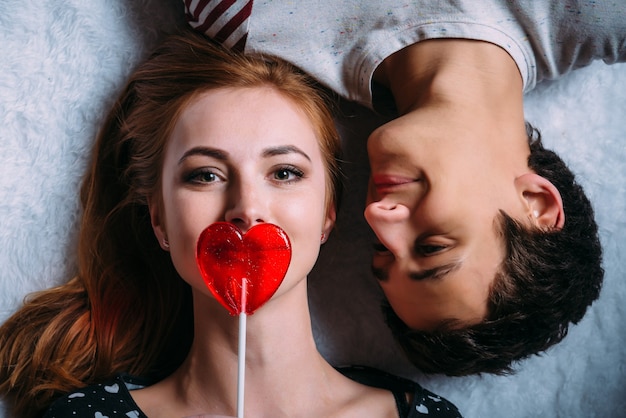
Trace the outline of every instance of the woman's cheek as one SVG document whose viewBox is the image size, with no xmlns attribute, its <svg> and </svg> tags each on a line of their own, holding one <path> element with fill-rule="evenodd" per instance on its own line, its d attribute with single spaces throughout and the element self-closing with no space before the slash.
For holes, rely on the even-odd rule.
<svg viewBox="0 0 626 418">
<path fill-rule="evenodd" d="M 179 275 L 188 283 L 193 286 L 199 285 L 204 286 L 196 261 L 196 252 L 197 240 L 204 227 L 189 225 L 183 222 L 172 225 L 175 229 L 171 231 L 175 238 L 170 241 L 170 251 L 173 263 Z M 193 219 L 193 216 L 190 216 L 186 219 Z"/>
</svg>

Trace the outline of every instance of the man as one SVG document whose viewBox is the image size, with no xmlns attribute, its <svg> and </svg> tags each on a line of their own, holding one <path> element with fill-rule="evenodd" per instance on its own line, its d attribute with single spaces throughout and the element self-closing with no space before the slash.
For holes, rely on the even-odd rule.
<svg viewBox="0 0 626 418">
<path fill-rule="evenodd" d="M 602 280 L 601 250 L 591 205 L 564 162 L 553 153 L 544 149 L 536 131 L 524 122 L 523 95 L 541 80 L 555 78 L 600 58 L 609 63 L 626 61 L 626 16 L 620 5 L 573 1 L 473 1 L 423 2 L 294 2 L 286 5 L 279 2 L 247 3 L 241 9 L 250 8 L 246 37 L 234 36 L 224 41 L 253 52 L 273 53 L 293 62 L 345 98 L 382 111 L 386 94 L 391 92 L 398 117 L 374 131 L 367 142 L 372 172 L 365 217 L 379 239 L 372 265 L 390 304 L 389 322 L 411 360 L 424 371 L 460 375 L 481 372 L 510 372 L 510 363 L 546 349 L 565 337 L 569 324 L 578 322 L 599 294 Z M 209 9 L 187 2 L 189 24 L 214 36 L 205 20 Z"/>
</svg>

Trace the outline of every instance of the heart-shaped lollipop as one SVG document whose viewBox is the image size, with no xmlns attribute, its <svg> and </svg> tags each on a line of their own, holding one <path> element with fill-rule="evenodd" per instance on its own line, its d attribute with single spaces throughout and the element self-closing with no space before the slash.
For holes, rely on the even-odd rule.
<svg viewBox="0 0 626 418">
<path fill-rule="evenodd" d="M 199 269 L 207 286 L 214 296 L 232 315 L 251 314 L 271 298 L 282 282 L 287 271 L 291 258 L 291 246 L 287 234 L 278 226 L 266 223 L 258 224 L 249 229 L 244 235 L 236 225 L 226 222 L 217 222 L 208 226 L 200 235 L 197 245 L 196 258 Z"/>
</svg>

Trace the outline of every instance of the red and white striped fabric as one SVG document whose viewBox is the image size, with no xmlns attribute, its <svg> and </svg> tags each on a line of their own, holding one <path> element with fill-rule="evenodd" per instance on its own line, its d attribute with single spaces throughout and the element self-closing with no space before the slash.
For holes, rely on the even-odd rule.
<svg viewBox="0 0 626 418">
<path fill-rule="evenodd" d="M 227 47 L 234 50 L 243 51 L 247 37 L 249 18 L 252 8 L 253 0 L 184 0 L 186 16 L 187 20 L 191 27 L 207 35 Z"/>
</svg>

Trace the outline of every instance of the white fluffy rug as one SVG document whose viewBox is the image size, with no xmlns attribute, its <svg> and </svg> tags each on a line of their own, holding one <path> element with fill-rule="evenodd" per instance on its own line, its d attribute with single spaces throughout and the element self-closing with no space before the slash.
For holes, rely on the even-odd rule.
<svg viewBox="0 0 626 418">
<path fill-rule="evenodd" d="M 572 328 L 566 340 L 546 353 L 521 363 L 515 376 L 452 378 L 420 375 L 402 360 L 379 316 L 377 285 L 368 273 L 367 254 L 371 236 L 362 219 L 363 185 L 368 173 L 365 157 L 365 136 L 378 120 L 365 111 L 346 104 L 343 120 L 350 178 L 339 227 L 323 250 L 321 263 L 311 278 L 311 296 L 320 348 L 332 362 L 369 364 L 419 379 L 426 387 L 451 399 L 468 418 L 509 417 L 626 417 L 626 268 L 622 258 L 626 255 L 626 64 L 609 67 L 598 63 L 556 82 L 541 84 L 527 99 L 527 118 L 541 129 L 546 143 L 561 153 L 574 168 L 595 203 L 605 250 L 606 279 L 600 300 L 596 302 L 580 325 Z M 74 250 L 78 216 L 77 188 L 98 126 L 129 72 L 156 41 L 158 31 L 181 23 L 180 0 L 21 0 L 0 1 L 0 245 L 0 321 L 14 311 L 27 293 L 61 282 L 75 272 Z M 354 123 L 352 115 L 367 116 L 366 122 Z"/>
</svg>

